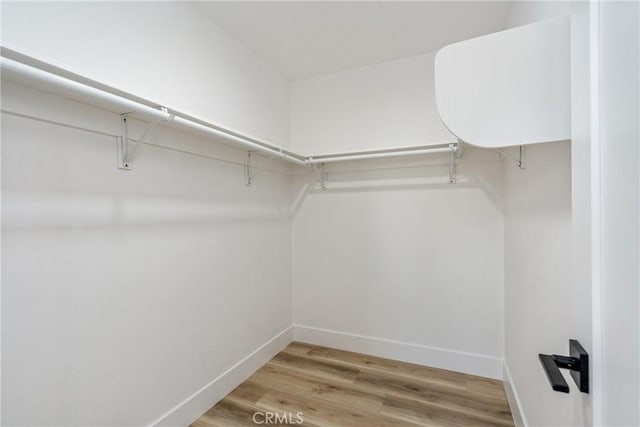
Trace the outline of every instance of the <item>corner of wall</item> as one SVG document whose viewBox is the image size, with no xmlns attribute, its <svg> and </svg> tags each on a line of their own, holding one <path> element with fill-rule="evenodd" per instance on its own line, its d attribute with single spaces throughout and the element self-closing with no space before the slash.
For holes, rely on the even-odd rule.
<svg viewBox="0 0 640 427">
<path fill-rule="evenodd" d="M 293 341 L 293 326 L 289 326 L 227 370 L 156 420 L 152 422 L 150 426 L 168 426 L 189 425 L 244 381 Z"/>
<path fill-rule="evenodd" d="M 503 380 L 505 391 L 514 422 L 516 427 L 527 427 L 528 425 L 525 414 L 522 410 L 522 406 L 515 386 L 513 383 L 506 360 L 505 361 L 503 367 Z"/>
<path fill-rule="evenodd" d="M 490 356 L 445 349 L 381 338 L 319 328 L 304 325 L 294 324 L 293 329 L 293 336 L 294 340 L 316 345 L 326 346 L 342 350 L 356 352 L 411 363 L 473 375 L 496 379 L 502 378 L 501 368 L 504 360 Z"/>
</svg>

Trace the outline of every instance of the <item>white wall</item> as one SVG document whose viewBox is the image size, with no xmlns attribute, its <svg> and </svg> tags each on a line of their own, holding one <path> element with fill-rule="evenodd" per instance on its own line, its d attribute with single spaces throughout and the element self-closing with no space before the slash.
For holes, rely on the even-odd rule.
<svg viewBox="0 0 640 427">
<path fill-rule="evenodd" d="M 220 28 L 199 8 L 186 2 L 156 2 L 151 8 L 147 2 L 2 2 L 2 43 L 7 46 L 68 69 L 82 75 L 132 93 L 157 103 L 283 147 L 288 147 L 289 123 L 289 82 L 242 44 Z"/>
<path fill-rule="evenodd" d="M 640 32 L 640 8 L 638 2 L 603 2 L 599 7 L 600 55 L 600 125 L 602 178 L 601 182 L 602 276 L 602 424 L 609 426 L 627 426 L 640 425 L 640 262 L 639 217 L 640 188 L 639 161 L 640 131 L 639 127 L 640 109 Z"/>
<path fill-rule="evenodd" d="M 291 149 L 306 155 L 310 155 L 413 146 L 456 141 L 442 124 L 435 105 L 434 88 L 434 53 L 420 55 L 292 82 L 291 91 Z"/>
<path fill-rule="evenodd" d="M 252 188 L 245 187 L 242 166 L 145 145 L 128 172 L 116 169 L 115 138 L 2 114 L 2 425 L 148 425 L 227 370 L 291 324 L 290 257 L 291 253 L 288 175 L 261 171 Z M 120 127 L 119 116 L 2 81 L 2 108 L 117 134 Z M 153 134 L 152 142 L 239 162 L 244 161 L 246 153 L 163 128 Z M 206 402 L 186 416 L 199 416 L 212 402 Z M 269 163 L 272 170 L 280 163 Z"/>
<path fill-rule="evenodd" d="M 570 378 L 571 395 L 552 391 L 538 358 L 538 353 L 555 354 L 568 354 L 569 338 L 576 338 L 583 342 L 582 330 L 576 330 L 573 320 L 575 315 L 572 279 L 571 147 L 569 143 L 533 144 L 526 147 L 526 169 L 522 170 L 512 161 L 505 161 L 505 301 L 505 362 L 509 375 L 507 379 L 518 397 L 522 414 L 529 426 L 555 426 L 584 425 L 588 414 L 578 414 L 574 407 L 583 397 Z"/>
<path fill-rule="evenodd" d="M 507 18 L 506 28 L 511 28 L 529 24 L 533 22 L 546 20 L 562 16 L 567 16 L 571 14 L 571 1 L 538 1 L 518 0 L 512 2 Z"/>
<path fill-rule="evenodd" d="M 305 178 L 299 179 L 295 188 L 297 202 L 293 220 L 293 264 L 294 320 L 299 339 L 321 340 L 324 344 L 488 376 L 501 377 L 503 346 L 503 248 L 502 169 L 496 152 L 468 149 L 461 161 L 471 163 L 459 166 L 460 180 L 456 185 L 447 184 L 447 156 L 430 156 L 408 160 L 385 160 L 340 166 L 329 169 L 329 191 L 313 190 L 313 181 L 305 190 Z M 366 170 L 358 172 L 332 172 L 355 167 Z M 372 167 L 397 168 L 378 171 L 365 171 Z M 435 162 L 435 166 L 423 166 Z"/>
</svg>

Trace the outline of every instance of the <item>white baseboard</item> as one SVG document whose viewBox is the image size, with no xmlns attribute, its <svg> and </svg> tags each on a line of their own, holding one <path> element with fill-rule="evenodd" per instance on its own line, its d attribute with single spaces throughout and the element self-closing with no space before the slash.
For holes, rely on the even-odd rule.
<svg viewBox="0 0 640 427">
<path fill-rule="evenodd" d="M 261 367 L 291 342 L 293 338 L 293 327 L 290 326 L 271 339 L 199 390 L 152 423 L 151 426 L 188 426 L 212 406 L 219 401 Z"/>
<path fill-rule="evenodd" d="M 507 398 L 513 418 L 516 427 L 527 427 L 528 425 L 526 418 L 522 410 L 522 406 L 515 387 L 514 387 L 510 373 L 507 365 L 505 360 L 503 371 L 503 380 L 506 394 Z"/>
<path fill-rule="evenodd" d="M 503 376 L 503 360 L 495 357 L 444 349 L 409 343 L 336 331 L 300 325 L 294 325 L 294 340 L 307 343 L 367 354 L 417 364 L 502 380 Z"/>
</svg>

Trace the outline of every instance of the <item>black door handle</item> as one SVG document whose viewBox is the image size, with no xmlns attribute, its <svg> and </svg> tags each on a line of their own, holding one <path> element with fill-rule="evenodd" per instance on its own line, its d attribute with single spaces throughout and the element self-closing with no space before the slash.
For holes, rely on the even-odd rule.
<svg viewBox="0 0 640 427">
<path fill-rule="evenodd" d="M 589 393 L 589 377 L 588 354 L 581 344 L 576 340 L 569 340 L 570 356 L 551 355 L 539 354 L 539 359 L 553 390 L 566 393 L 569 393 L 569 387 L 562 374 L 560 368 L 570 370 L 571 375 L 581 392 Z"/>
</svg>

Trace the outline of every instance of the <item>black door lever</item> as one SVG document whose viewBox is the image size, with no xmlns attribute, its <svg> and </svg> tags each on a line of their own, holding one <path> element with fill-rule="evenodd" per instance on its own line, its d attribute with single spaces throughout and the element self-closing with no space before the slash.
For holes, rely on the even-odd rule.
<svg viewBox="0 0 640 427">
<path fill-rule="evenodd" d="M 578 341 L 573 339 L 569 341 L 570 351 L 570 356 L 538 354 L 544 370 L 553 390 L 561 392 L 569 393 L 569 387 L 562 374 L 560 368 L 570 370 L 571 375 L 581 392 L 589 393 L 589 377 L 588 354 Z"/>
</svg>

